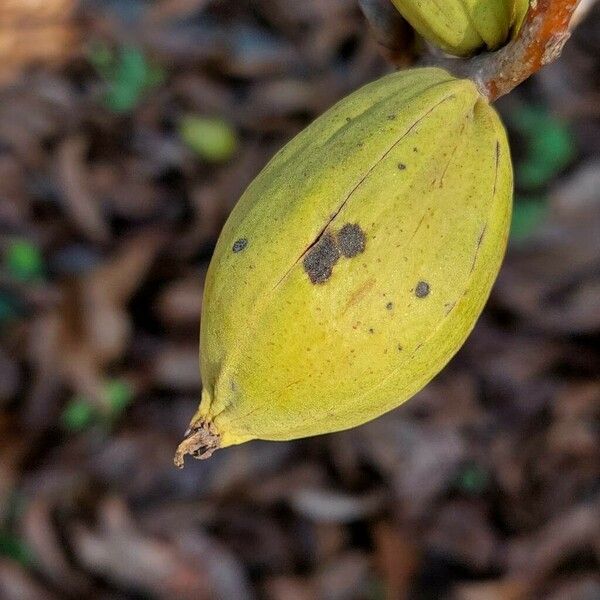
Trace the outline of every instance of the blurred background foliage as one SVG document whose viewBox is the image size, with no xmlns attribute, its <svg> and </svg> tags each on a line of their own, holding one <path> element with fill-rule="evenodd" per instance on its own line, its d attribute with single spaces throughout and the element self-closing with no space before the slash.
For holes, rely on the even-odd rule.
<svg viewBox="0 0 600 600">
<path fill-rule="evenodd" d="M 600 598 L 600 377 L 600 6 L 588 0 L 562 57 L 497 104 L 508 128 L 515 163 L 516 197 L 508 256 L 485 313 L 464 348 L 440 376 L 407 405 L 359 429 L 292 443 L 253 443 L 219 452 L 208 462 L 191 461 L 183 472 L 173 469 L 172 454 L 199 398 L 197 335 L 204 275 L 219 229 L 244 188 L 280 146 L 343 95 L 391 69 L 354 0 L 291 2 L 284 0 L 2 0 L 0 10 L 0 599 L 327 599 L 590 600 Z M 411 61 L 412 36 L 407 30 L 405 63 Z"/>
</svg>

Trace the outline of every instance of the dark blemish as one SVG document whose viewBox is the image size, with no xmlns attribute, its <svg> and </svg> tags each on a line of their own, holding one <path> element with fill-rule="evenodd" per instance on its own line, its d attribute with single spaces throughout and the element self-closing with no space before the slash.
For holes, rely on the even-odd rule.
<svg viewBox="0 0 600 600">
<path fill-rule="evenodd" d="M 393 306 L 393 303 L 392 302 L 388 302 L 386 305 L 386 309 L 388 310 L 392 310 Z"/>
<path fill-rule="evenodd" d="M 246 248 L 248 244 L 248 240 L 245 238 L 241 238 L 234 242 L 234 243 L 232 247 L 232 252 L 236 253 L 240 252 Z"/>
<path fill-rule="evenodd" d="M 417 147 L 413 147 L 413 152 L 416 152 L 414 153 L 418 152 L 418 151 Z"/>
<path fill-rule="evenodd" d="M 352 118 L 350 117 L 346 117 L 346 121 L 349 122 L 351 122 Z"/>
<path fill-rule="evenodd" d="M 427 296 L 430 292 L 430 287 L 428 283 L 424 281 L 419 281 L 415 289 L 415 295 L 419 298 L 423 298 Z"/>
<path fill-rule="evenodd" d="M 352 258 L 365 250 L 365 235 L 358 224 L 345 224 L 338 233 L 337 239 L 340 252 L 346 257 Z"/>
<path fill-rule="evenodd" d="M 331 234 L 325 233 L 317 243 L 313 246 L 305 257 L 303 261 L 304 268 L 313 284 L 323 283 L 332 275 L 332 268 L 339 258 L 339 251 Z"/>
<path fill-rule="evenodd" d="M 395 120 L 396 116 L 397 115 L 391 114 L 387 116 L 388 120 Z"/>
<path fill-rule="evenodd" d="M 369 333 L 373 334 L 374 333 L 374 329 L 372 328 L 370 328 L 369 331 Z"/>
<path fill-rule="evenodd" d="M 398 351 L 402 351 L 403 349 L 402 345 L 400 344 L 398 344 L 397 347 Z"/>
<path fill-rule="evenodd" d="M 403 163 L 398 163 L 398 165 L 397 165 L 399 170 L 404 170 L 406 169 L 406 165 Z"/>
</svg>

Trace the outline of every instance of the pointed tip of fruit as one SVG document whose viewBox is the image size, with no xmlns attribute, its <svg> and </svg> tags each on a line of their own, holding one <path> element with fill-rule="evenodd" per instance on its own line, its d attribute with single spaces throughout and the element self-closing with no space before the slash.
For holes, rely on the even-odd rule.
<svg viewBox="0 0 600 600">
<path fill-rule="evenodd" d="M 177 448 L 174 459 L 175 466 L 180 469 L 184 467 L 184 461 L 186 454 L 201 460 L 210 458 L 216 449 L 220 448 L 220 437 L 209 423 L 203 422 L 192 425 L 186 432 L 184 438 Z"/>
</svg>

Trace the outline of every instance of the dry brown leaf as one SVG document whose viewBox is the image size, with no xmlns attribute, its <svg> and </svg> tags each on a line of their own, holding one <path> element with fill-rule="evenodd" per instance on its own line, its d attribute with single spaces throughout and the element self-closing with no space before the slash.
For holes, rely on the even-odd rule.
<svg viewBox="0 0 600 600">
<path fill-rule="evenodd" d="M 199 600 L 211 598 L 210 583 L 197 564 L 192 564 L 171 545 L 148 537 L 138 530 L 121 500 L 115 498 L 106 500 L 101 506 L 99 529 L 93 530 L 82 524 L 78 524 L 73 527 L 73 541 L 78 558 L 92 573 L 104 577 L 118 585 L 162 598 L 177 598 L 181 600 Z"/>
<path fill-rule="evenodd" d="M 74 594 L 80 597 L 88 596 L 91 589 L 91 583 L 85 576 L 74 569 L 67 558 L 62 544 L 53 521 L 52 508 L 49 502 L 43 497 L 36 497 L 28 504 L 24 515 L 22 525 L 24 538 L 36 559 L 36 566 L 56 587 L 67 593 Z"/>
<path fill-rule="evenodd" d="M 22 567 L 16 562 L 0 558 L 0 597 L 4 600 L 58 600 L 58 598 L 49 590 L 39 583 Z"/>
<path fill-rule="evenodd" d="M 107 243 L 110 238 L 109 228 L 101 205 L 98 199 L 93 197 L 89 188 L 85 158 L 89 143 L 83 137 L 71 137 L 64 140 L 57 150 L 57 163 L 58 179 L 61 184 L 66 210 L 79 230 L 92 241 L 98 243 Z"/>
<path fill-rule="evenodd" d="M 51 66 L 63 63 L 76 54 L 80 40 L 80 35 L 74 18 L 77 0 L 4 0 L 0 5 L 0 55 L 2 59 L 0 66 L 0 84 L 5 84 L 19 75 L 21 71 L 32 65 L 41 64 Z"/>
<path fill-rule="evenodd" d="M 386 600 L 403 600 L 409 598 L 410 591 L 413 579 L 421 563 L 421 551 L 416 540 L 415 532 L 408 529 L 404 529 L 388 522 L 379 522 L 374 528 L 374 540 L 376 547 L 375 559 L 377 568 L 383 580 Z"/>
<path fill-rule="evenodd" d="M 530 587 L 526 582 L 517 580 L 507 579 L 496 580 L 498 581 L 486 582 L 479 582 L 465 583 L 457 585 L 452 596 L 453 600 L 531 600 Z"/>
</svg>

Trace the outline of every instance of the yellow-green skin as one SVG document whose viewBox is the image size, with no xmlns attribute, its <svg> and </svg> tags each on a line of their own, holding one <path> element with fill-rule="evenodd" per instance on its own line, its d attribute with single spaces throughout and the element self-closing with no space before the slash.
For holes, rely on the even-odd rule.
<svg viewBox="0 0 600 600">
<path fill-rule="evenodd" d="M 458 56 L 468 56 L 482 49 L 495 50 L 505 43 L 518 31 L 528 9 L 530 0 L 391 0 L 397 9 L 416 31 L 426 39 L 446 52 Z"/>
<path fill-rule="evenodd" d="M 504 129 L 496 113 L 470 81 L 457 79 L 437 67 L 397 72 L 367 85 L 339 102 L 281 149 L 245 191 L 224 227 L 207 274 L 202 314 L 201 343 L 202 401 L 190 427 L 211 429 L 223 447 L 253 439 L 286 440 L 341 430 L 364 423 L 401 404 L 431 380 L 463 344 L 485 304 L 505 251 L 511 211 L 512 167 Z M 327 238 L 334 241 L 345 224 L 363 233 L 364 249 L 350 258 L 341 255 L 324 281 L 312 282 L 306 259 Z"/>
</svg>

